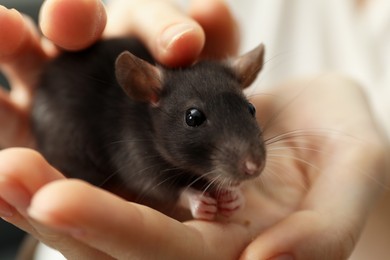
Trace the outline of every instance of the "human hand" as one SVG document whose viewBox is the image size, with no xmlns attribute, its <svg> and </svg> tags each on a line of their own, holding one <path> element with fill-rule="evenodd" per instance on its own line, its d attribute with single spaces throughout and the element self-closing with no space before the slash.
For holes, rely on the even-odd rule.
<svg viewBox="0 0 390 260">
<path fill-rule="evenodd" d="M 334 74 L 323 74 L 317 77 L 305 80 L 290 82 L 272 90 L 263 97 L 256 97 L 255 105 L 261 114 L 259 120 L 263 125 L 268 154 L 267 169 L 263 174 L 261 189 L 266 198 L 262 204 L 251 205 L 258 208 L 260 217 L 267 227 L 244 251 L 242 259 L 266 259 L 276 255 L 289 255 L 297 259 L 346 259 L 355 247 L 370 211 L 382 190 L 389 188 L 389 144 L 387 138 L 377 126 L 364 93 L 355 82 Z"/>
<path fill-rule="evenodd" d="M 84 49 L 100 38 L 105 24 L 106 16 L 100 1 L 60 1 L 48 0 L 42 9 L 41 16 L 41 28 L 44 34 L 51 42 L 41 39 L 31 22 L 14 10 L 1 9 L 1 22 L 7 25 L 8 31 L 5 27 L 1 27 L 0 35 L 6 45 L 0 46 L 0 57 L 1 69 L 6 75 L 11 84 L 11 93 L 2 92 L 0 102 L 1 110 L 0 121 L 4 122 L 0 135 L 0 147 L 23 146 L 34 147 L 34 141 L 29 129 L 29 110 L 36 85 L 41 71 L 47 61 L 57 55 L 61 48 L 72 50 Z M 172 35 L 173 40 L 167 49 L 160 51 L 163 55 L 159 55 L 158 41 L 152 42 L 160 37 L 156 26 L 149 24 L 154 30 L 149 35 L 147 31 L 140 30 L 134 33 L 144 40 L 152 50 L 159 61 L 167 65 L 176 66 L 188 64 L 198 57 L 198 55 L 218 57 L 235 52 L 237 48 L 236 28 L 230 13 L 220 1 L 207 1 L 207 11 L 206 13 L 201 0 L 191 6 L 190 11 L 197 23 L 183 15 L 177 10 L 166 4 L 166 16 L 162 19 L 157 17 L 156 20 L 161 20 L 161 30 L 165 29 L 171 23 L 181 21 L 191 23 L 195 29 L 187 30 L 179 37 Z M 118 31 L 109 28 L 123 29 L 131 34 L 131 24 L 118 24 L 110 22 L 105 33 L 105 37 L 118 36 Z M 140 6 L 149 4 L 148 8 L 164 7 L 161 3 L 156 4 L 151 1 L 138 1 Z M 32 229 L 26 229 L 27 218 L 16 224 L 39 237 Z M 134 28 L 146 21 L 137 21 L 143 17 L 132 19 Z M 112 7 L 111 18 L 124 10 Z M 129 10 L 129 3 L 126 2 L 127 7 L 124 9 Z M 13 154 L 18 157 L 20 153 L 18 152 Z M 206 35 L 208 40 L 205 45 Z"/>
<path fill-rule="evenodd" d="M 0 23 L 8 26 L 0 26 L 0 70 L 5 74 L 11 85 L 11 91 L 7 92 L 0 88 L 0 124 L 2 128 L 0 132 L 0 148 L 16 146 L 34 147 L 34 140 L 31 134 L 30 125 L 30 109 L 35 87 L 46 62 L 56 56 L 61 49 L 78 50 L 88 47 L 103 36 L 108 37 L 131 35 L 136 36 L 143 40 L 158 61 L 168 66 L 179 66 L 191 64 L 199 55 L 219 58 L 236 52 L 238 46 L 237 27 L 231 14 L 223 2 L 218 0 L 212 1 L 194 0 L 189 9 L 189 16 L 168 1 L 142 0 L 133 1 L 121 0 L 111 1 L 107 8 L 108 20 L 105 8 L 100 0 L 88 0 L 84 1 L 72 0 L 63 1 L 55 0 L 46 0 L 42 6 L 40 18 L 40 25 L 42 32 L 50 41 L 42 38 L 29 18 L 23 16 L 15 10 L 8 10 L 0 5 Z"/>
<path fill-rule="evenodd" d="M 95 195 L 102 194 L 100 190 L 83 183 L 66 180 L 38 156 L 30 151 L 23 150 L 6 150 L 2 155 L 7 169 L 1 169 L 3 187 L 23 186 L 22 192 L 15 188 L 8 194 L 1 194 L 3 210 L 9 204 L 17 209 L 10 209 L 14 216 L 7 219 L 70 257 L 91 256 L 105 257 L 114 256 L 120 258 L 124 255 L 144 256 L 154 251 L 148 249 L 156 246 L 156 240 L 162 241 L 160 257 L 181 256 L 185 257 L 189 254 L 195 258 L 235 258 L 253 238 L 258 237 L 244 250 L 243 258 L 267 258 L 284 253 L 292 253 L 297 259 L 342 258 L 352 250 L 367 214 L 365 210 L 374 199 L 384 176 L 384 145 L 372 121 L 372 117 L 359 90 L 354 85 L 343 80 L 336 80 L 336 84 L 326 81 L 308 91 L 308 95 L 299 95 L 301 84 L 290 87 L 285 86 L 274 90 L 270 94 L 283 100 L 296 99 L 284 109 L 277 107 L 276 99 L 254 98 L 258 111 L 267 111 L 268 115 L 280 113 L 273 122 L 265 125 L 267 137 L 299 129 L 312 130 L 300 132 L 306 143 L 298 148 L 291 147 L 278 166 L 269 166 L 261 178 L 263 190 L 257 188 L 258 184 L 249 184 L 244 188 L 248 206 L 230 223 L 219 223 L 195 221 L 182 224 L 141 206 L 125 202 L 103 191 L 102 204 L 96 205 Z M 1 138 L 6 146 L 31 143 L 28 127 L 28 110 L 35 81 L 43 63 L 55 55 L 56 51 L 43 45 L 26 21 L 8 13 L 0 19 L 15 20 L 14 40 L 3 42 L 16 43 L 0 47 L 2 67 L 11 81 L 13 90 L 11 96 L 1 94 L 2 111 L 12 111 L 0 116 L 8 129 L 2 129 Z M 86 6 L 77 1 L 77 12 L 71 3 L 76 1 L 51 1 L 46 2 L 46 12 L 42 12 L 43 31 L 55 44 L 68 49 L 79 49 L 87 46 L 98 39 L 101 33 L 65 34 L 67 26 L 50 27 L 50 20 L 58 16 L 59 21 L 78 21 L 71 17 L 89 17 L 85 26 L 75 27 L 68 23 L 69 27 L 87 31 L 95 25 L 104 23 L 102 18 L 95 20 L 97 11 L 86 4 L 95 2 L 100 6 L 98 1 L 85 1 Z M 65 228 L 56 221 L 60 220 L 79 221 L 73 225 L 83 227 L 88 231 L 80 232 Z M 73 196 L 68 199 L 62 186 L 78 190 L 74 194 L 84 198 L 83 205 L 77 204 Z M 187 37 L 198 37 L 191 33 L 178 38 L 176 43 L 171 45 L 173 53 L 182 48 L 180 42 L 190 42 Z M 158 59 L 158 47 L 152 48 L 158 42 L 155 34 L 145 37 L 149 47 Z M 34 205 L 41 205 L 40 201 L 48 198 L 57 201 L 56 205 L 48 203 L 48 208 L 34 211 Z M 155 225 L 143 226 L 140 233 L 138 220 L 128 224 L 128 218 L 135 215 L 142 222 L 146 221 Z M 129 24 L 121 24 L 117 33 L 133 32 Z M 39 222 L 27 215 L 26 209 L 32 196 L 34 200 L 30 212 Z M 283 177 L 272 172 L 288 169 L 286 180 L 277 181 Z M 361 117 L 349 125 L 342 124 L 345 118 L 355 119 L 357 114 Z M 18 200 L 14 201 L 21 194 L 25 194 L 26 204 L 18 205 Z M 106 239 L 107 230 L 114 230 L 112 243 Z M 21 160 L 27 168 L 12 170 Z M 126 218 L 112 223 L 112 216 L 122 215 Z M 99 208 L 111 213 L 107 218 L 99 214 Z M 346 190 L 355 195 L 356 199 L 340 194 Z M 39 181 L 32 185 L 30 175 L 36 176 Z M 16 37 L 18 32 L 26 32 L 28 36 Z M 167 57 L 168 66 L 171 55 L 161 55 L 161 60 Z M 292 138 L 289 143 L 293 146 L 300 143 Z M 331 100 L 331 97 L 344 97 L 346 100 Z M 182 235 L 188 237 L 185 241 L 175 238 Z M 190 58 L 182 58 L 178 62 L 189 62 Z M 130 247 L 126 239 L 134 243 L 134 248 Z M 67 19 L 60 19 L 62 13 L 67 15 Z M 138 240 L 140 234 L 144 234 L 144 240 Z M 258 118 L 262 122 L 267 122 L 267 118 Z M 18 44 L 16 39 L 22 39 L 23 44 Z M 61 36 L 70 41 L 62 42 Z M 63 10 L 68 7 L 75 12 Z M 110 36 L 108 24 L 106 35 Z M 334 199 L 328 198 L 328 194 L 332 194 Z M 12 164 L 11 158 L 18 158 Z M 352 101 L 350 96 L 358 96 Z M 194 57 L 200 53 L 192 52 Z M 367 149 L 373 151 L 367 155 Z M 306 107 L 313 107 L 311 112 Z M 345 205 L 352 200 L 352 205 Z M 79 237 L 80 233 L 88 236 Z M 306 178 L 307 172 L 312 174 Z M 328 130 L 315 132 L 319 129 Z M 0 189 L 4 193 L 7 189 Z"/>
<path fill-rule="evenodd" d="M 263 127 L 268 150 L 267 166 L 258 181 L 245 183 L 242 188 L 247 205 L 233 217 L 216 222 L 194 221 L 180 223 L 146 207 L 128 202 L 80 181 L 66 180 L 40 157 L 28 150 L 7 150 L 0 153 L 0 184 L 1 212 L 7 212 L 7 204 L 13 216 L 6 219 L 63 252 L 67 258 L 99 257 L 103 259 L 118 258 L 136 258 L 235 259 L 266 259 L 287 254 L 297 259 L 346 259 L 353 249 L 372 205 L 381 190 L 386 184 L 388 146 L 375 124 L 364 95 L 354 82 L 333 75 L 322 75 L 321 77 L 284 84 L 252 99 L 258 111 L 258 119 Z M 31 181 L 31 174 L 36 178 Z"/>
<path fill-rule="evenodd" d="M 0 135 L 0 148 L 16 146 L 21 146 L 34 147 L 34 139 L 31 133 L 30 124 L 30 110 L 35 88 L 38 82 L 40 73 L 43 69 L 46 62 L 58 53 L 58 49 L 51 43 L 40 36 L 36 27 L 30 19 L 24 16 L 15 10 L 10 10 L 0 5 L 0 36 L 1 40 L 0 47 L 0 69 L 9 81 L 11 88 L 10 93 L 0 88 L 0 122 L 1 126 Z M 73 2 L 77 2 L 78 6 L 77 10 L 83 12 L 82 21 L 79 18 L 80 25 L 69 30 L 69 28 L 59 26 L 58 30 L 52 32 L 51 37 L 72 39 L 77 43 L 79 48 L 85 47 L 98 39 L 103 32 L 105 21 L 103 6 L 96 1 L 69 1 L 69 3 L 60 3 L 60 1 L 48 1 L 45 3 L 58 2 L 58 8 L 66 9 L 67 5 L 71 7 Z M 71 15 L 63 9 L 63 12 L 49 13 L 64 21 L 72 20 L 78 13 L 76 12 Z M 44 21 L 52 21 L 55 17 L 47 15 L 42 15 Z M 97 13 L 102 13 L 100 20 L 96 20 Z M 90 27 L 94 27 L 94 34 L 90 33 Z"/>
</svg>

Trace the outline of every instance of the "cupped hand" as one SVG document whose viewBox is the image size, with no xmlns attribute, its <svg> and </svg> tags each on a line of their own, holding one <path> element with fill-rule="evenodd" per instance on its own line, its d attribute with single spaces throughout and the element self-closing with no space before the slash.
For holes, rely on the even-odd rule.
<svg viewBox="0 0 390 260">
<path fill-rule="evenodd" d="M 267 168 L 258 181 L 244 184 L 243 189 L 247 200 L 246 207 L 231 219 L 218 222 L 193 221 L 180 223 L 146 207 L 130 203 L 81 181 L 67 180 L 34 151 L 23 149 L 10 149 L 0 152 L 0 213 L 8 221 L 25 230 L 60 251 L 68 258 L 138 258 L 233 259 L 240 256 L 244 259 L 268 259 L 273 257 L 290 255 L 297 259 L 344 259 L 352 251 L 371 206 L 381 189 L 385 186 L 387 154 L 385 140 L 376 126 L 363 93 L 353 82 L 339 77 L 323 76 L 289 83 L 253 97 L 268 146 Z M 0 58 L 1 68 L 11 83 L 11 92 L 0 92 L 0 147 L 33 146 L 34 142 L 29 129 L 29 109 L 39 75 L 46 61 L 55 56 L 61 48 L 73 50 L 85 48 L 104 35 L 110 37 L 131 33 L 142 39 L 157 59 L 166 65 L 175 66 L 191 63 L 199 55 L 219 57 L 235 52 L 237 47 L 236 28 L 230 13 L 221 1 L 194 1 L 190 8 L 191 19 L 165 1 L 113 1 L 108 10 L 108 22 L 105 32 L 106 12 L 98 0 L 75 1 L 47 0 L 41 13 L 41 29 L 54 46 L 42 40 L 29 20 L 15 11 L 0 8 L 0 25 L 0 39 Z M 166 40 L 165 33 L 176 30 L 170 26 L 182 28 Z M 212 19 L 219 14 L 224 19 Z M 224 30 L 216 29 L 226 25 Z M 162 8 L 167 12 L 158 12 Z"/>
<path fill-rule="evenodd" d="M 74 180 L 66 180 L 41 157 L 31 150 L 19 149 L 6 150 L 0 153 L 0 211 L 6 220 L 24 229 L 60 251 L 68 258 L 100 257 L 99 259 L 130 259 L 134 258 L 159 259 L 269 259 L 276 257 L 287 259 L 346 259 L 353 249 L 372 206 L 382 189 L 387 186 L 388 170 L 386 163 L 388 156 L 386 140 L 376 125 L 363 92 L 354 82 L 335 75 L 324 74 L 319 77 L 291 82 L 253 96 L 252 101 L 258 110 L 258 119 L 264 130 L 268 153 L 266 169 L 257 181 L 244 183 L 242 187 L 246 200 L 246 206 L 231 218 L 213 222 L 200 221 L 178 222 L 146 207 L 128 202 L 83 182 Z M 35 176 L 33 182 L 28 176 Z"/>
<path fill-rule="evenodd" d="M 39 80 L 39 76 L 43 69 L 46 62 L 56 56 L 62 49 L 71 50 L 78 50 L 86 48 L 102 37 L 128 36 L 132 35 L 142 39 L 158 61 L 167 66 L 182 66 L 190 64 L 197 59 L 199 55 L 219 58 L 235 53 L 238 47 L 237 27 L 233 18 L 225 4 L 220 0 L 206 1 L 202 0 L 192 1 L 188 11 L 181 10 L 170 1 L 142 0 L 127 1 L 119 0 L 111 1 L 107 8 L 98 0 L 46 0 L 41 8 L 40 17 L 40 27 L 45 38 L 41 36 L 32 21 L 15 10 L 10 10 L 0 5 L 0 71 L 4 73 L 12 88 L 9 92 L 0 88 L 0 148 L 16 146 L 34 147 L 34 139 L 31 133 L 30 124 L 30 110 L 34 92 Z"/>
<path fill-rule="evenodd" d="M 292 81 L 266 92 L 265 95 L 255 96 L 255 104 L 259 113 L 259 120 L 263 126 L 268 151 L 267 168 L 262 177 L 258 186 L 260 196 L 254 197 L 253 212 L 265 229 L 251 242 L 242 255 L 242 259 L 268 259 L 276 256 L 287 257 L 282 259 L 347 259 L 356 245 L 370 211 L 382 190 L 389 188 L 389 146 L 388 141 L 382 130 L 378 127 L 364 93 L 354 81 L 337 75 L 325 73 L 309 79 Z"/>
</svg>

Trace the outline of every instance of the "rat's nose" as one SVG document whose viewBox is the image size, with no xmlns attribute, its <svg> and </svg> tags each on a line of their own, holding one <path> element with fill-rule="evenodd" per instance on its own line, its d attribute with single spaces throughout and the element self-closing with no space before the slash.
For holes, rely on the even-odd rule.
<svg viewBox="0 0 390 260">
<path fill-rule="evenodd" d="M 260 165 L 256 163 L 249 159 L 248 159 L 244 161 L 243 166 L 243 171 L 246 175 L 250 176 L 255 175 L 260 172 Z"/>
</svg>

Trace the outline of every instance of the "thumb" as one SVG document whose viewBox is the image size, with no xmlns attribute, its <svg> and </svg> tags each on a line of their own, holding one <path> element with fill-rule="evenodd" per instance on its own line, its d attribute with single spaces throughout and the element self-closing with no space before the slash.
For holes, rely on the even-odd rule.
<svg viewBox="0 0 390 260">
<path fill-rule="evenodd" d="M 296 212 L 269 229 L 256 238 L 245 250 L 241 256 L 240 260 L 265 259 L 279 260 L 306 259 L 335 259 L 347 259 L 355 245 L 360 232 L 359 228 L 354 225 L 345 226 L 335 225 L 335 220 L 330 219 L 325 215 L 315 211 L 304 210 Z"/>
<path fill-rule="evenodd" d="M 116 1 L 111 1 L 107 7 L 107 11 L 110 18 L 107 24 L 104 35 L 108 38 L 127 35 L 132 35 L 137 37 L 147 46 L 153 57 L 161 63 L 170 66 L 179 66 L 191 64 L 199 55 L 203 48 L 205 39 L 204 31 L 199 24 L 174 5 L 171 1 L 135 0 L 131 1 L 125 0 L 118 0 Z"/>
</svg>

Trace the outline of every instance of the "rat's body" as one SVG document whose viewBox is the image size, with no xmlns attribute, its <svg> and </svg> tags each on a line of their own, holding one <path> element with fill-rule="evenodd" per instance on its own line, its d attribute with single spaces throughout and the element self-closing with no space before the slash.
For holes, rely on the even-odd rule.
<svg viewBox="0 0 390 260">
<path fill-rule="evenodd" d="M 48 65 L 37 91 L 33 111 L 33 127 L 39 149 L 48 161 L 68 177 L 80 178 L 112 191 L 130 200 L 145 204 L 171 215 L 176 208 L 180 195 L 188 188 L 201 191 L 206 190 L 209 197 L 218 200 L 218 192 L 244 180 L 258 175 L 264 165 L 265 153 L 260 131 L 240 87 L 240 82 L 235 72 L 226 65 L 215 62 L 200 62 L 187 69 L 162 69 L 141 61 L 129 54 L 122 55 L 113 66 L 119 54 L 126 50 L 153 64 L 152 58 L 137 40 L 121 40 L 101 41 L 83 52 L 63 54 Z M 212 218 L 200 215 L 195 217 Z"/>
</svg>

